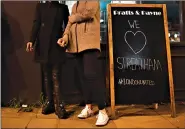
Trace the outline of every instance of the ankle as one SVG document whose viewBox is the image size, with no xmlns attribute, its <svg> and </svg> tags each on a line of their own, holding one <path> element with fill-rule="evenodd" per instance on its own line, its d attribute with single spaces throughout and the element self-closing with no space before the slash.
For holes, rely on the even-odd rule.
<svg viewBox="0 0 185 129">
<path fill-rule="evenodd" d="M 93 110 L 92 109 L 92 105 L 90 104 L 86 104 L 86 108 Z"/>
<path fill-rule="evenodd" d="M 105 108 L 101 110 L 99 110 L 99 111 L 105 114 L 107 114 L 107 112 Z"/>
</svg>

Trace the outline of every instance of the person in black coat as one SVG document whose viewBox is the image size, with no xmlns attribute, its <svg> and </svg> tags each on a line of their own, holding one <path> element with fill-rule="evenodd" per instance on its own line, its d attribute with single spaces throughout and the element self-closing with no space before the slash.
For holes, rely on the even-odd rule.
<svg viewBox="0 0 185 129">
<path fill-rule="evenodd" d="M 49 114 L 55 112 L 56 115 L 60 118 L 65 118 L 68 116 L 63 103 L 60 99 L 61 99 L 60 94 L 61 96 L 59 87 L 60 83 L 60 71 L 62 65 L 65 61 L 66 58 L 65 53 L 65 49 L 61 47 L 57 44 L 57 41 L 63 34 L 64 29 L 68 22 L 68 18 L 69 14 L 68 6 L 64 4 L 61 4 L 57 1 L 52 1 L 48 2 L 44 3 L 38 3 L 36 7 L 36 11 L 35 18 L 33 24 L 30 40 L 27 44 L 26 49 L 27 52 L 31 52 L 34 48 L 35 56 L 35 61 L 41 63 L 43 72 L 44 74 L 44 83 L 46 92 L 47 102 L 43 107 L 42 112 L 44 114 Z"/>
</svg>

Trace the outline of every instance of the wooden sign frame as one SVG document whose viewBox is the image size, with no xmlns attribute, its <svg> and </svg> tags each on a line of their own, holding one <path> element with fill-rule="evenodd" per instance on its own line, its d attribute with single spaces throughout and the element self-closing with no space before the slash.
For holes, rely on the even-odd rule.
<svg viewBox="0 0 185 129">
<path fill-rule="evenodd" d="M 166 42 L 166 46 L 167 60 L 168 66 L 169 84 L 170 93 L 171 109 L 171 117 L 175 118 L 176 116 L 175 100 L 174 93 L 174 86 L 173 79 L 172 68 L 171 55 L 170 44 L 168 34 L 168 23 L 167 18 L 166 5 L 164 4 L 109 4 L 107 5 L 108 21 L 108 36 L 109 40 L 108 42 L 109 48 L 109 73 L 110 85 L 111 107 L 112 115 L 113 119 L 116 115 L 115 112 L 115 94 L 114 77 L 114 66 L 113 51 L 113 47 L 112 30 L 112 20 L 111 7 L 143 7 L 158 8 L 162 8 L 163 12 L 164 24 L 165 38 Z"/>
</svg>

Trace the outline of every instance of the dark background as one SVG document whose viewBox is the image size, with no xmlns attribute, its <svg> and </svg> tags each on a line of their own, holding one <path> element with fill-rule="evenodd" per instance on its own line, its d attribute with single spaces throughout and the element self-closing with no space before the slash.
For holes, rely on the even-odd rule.
<svg viewBox="0 0 185 129">
<path fill-rule="evenodd" d="M 141 16 L 143 15 L 117 16 L 119 15 L 114 16 L 112 12 L 112 21 L 113 49 L 114 59 L 115 83 L 116 93 L 115 91 L 116 97 L 116 103 L 129 104 L 135 103 L 136 104 L 140 104 L 164 101 L 168 99 L 168 87 L 169 89 L 168 80 L 168 71 L 166 49 L 166 45 L 164 27 L 163 15 L 159 16 Z M 118 57 L 136 58 L 153 59 L 160 60 L 162 67 L 162 71 L 144 71 L 135 70 L 137 71 L 125 70 L 124 71 L 118 69 L 116 59 Z M 140 53 L 136 54 L 133 53 L 126 43 L 124 39 L 124 35 L 127 31 L 131 31 L 135 32 L 137 31 L 141 31 L 145 34 L 147 39 L 147 43 L 144 49 Z M 156 86 L 119 86 L 117 83 L 119 78 L 123 78 L 143 80 L 151 80 L 155 81 Z M 136 36 L 129 35 L 127 41 L 131 44 L 133 48 L 140 48 L 143 44 L 144 40 L 141 36 L 143 35 L 136 34 Z M 122 8 L 120 7 L 112 7 L 111 11 L 112 10 L 125 11 L 129 10 L 135 12 L 136 10 L 153 11 L 159 11 L 163 12 L 161 8 L 149 8 L 127 7 Z M 134 20 L 138 20 L 140 25 L 140 29 L 131 29 L 128 23 L 128 20 L 132 21 Z"/>
<path fill-rule="evenodd" d="M 1 25 L 2 27 L 2 50 L 1 48 L 2 58 L 1 62 L 2 64 L 2 70 L 1 74 L 2 86 L 1 84 L 2 90 L 1 89 L 2 97 L 2 102 L 5 103 L 9 102 L 11 99 L 16 98 L 26 103 L 26 102 L 30 103 L 34 102 L 39 99 L 39 96 L 41 92 L 41 78 L 40 65 L 36 64 L 32 61 L 33 53 L 26 53 L 25 51 L 26 43 L 29 39 L 29 36 L 33 20 L 34 12 L 36 6 L 36 2 L 19 2 L 8 1 L 6 2 L 1 2 L 2 8 L 1 7 L 2 13 L 2 21 L 3 21 Z"/>
</svg>

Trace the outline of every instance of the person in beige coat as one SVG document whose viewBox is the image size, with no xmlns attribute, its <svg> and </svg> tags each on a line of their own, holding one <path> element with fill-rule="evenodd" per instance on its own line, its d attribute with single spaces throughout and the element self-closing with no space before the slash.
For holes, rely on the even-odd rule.
<svg viewBox="0 0 185 129">
<path fill-rule="evenodd" d="M 72 54 L 76 57 L 79 70 L 79 76 L 82 83 L 82 88 L 84 99 L 86 103 L 86 106 L 78 116 L 78 118 L 82 118 L 83 119 L 92 116 L 93 114 L 91 103 L 92 103 L 92 96 L 96 96 L 97 100 L 96 101 L 98 105 L 99 111 L 99 112 L 96 123 L 97 126 L 102 126 L 107 124 L 109 120 L 109 118 L 105 109 L 106 103 L 105 105 L 106 98 L 105 89 L 106 89 L 102 72 L 101 63 L 99 59 L 100 53 L 101 52 L 100 47 L 100 12 L 99 1 L 78 1 L 73 5 L 71 17 L 69 15 L 68 23 L 62 38 L 58 39 L 58 44 L 62 47 L 66 47 L 67 52 Z"/>
</svg>

